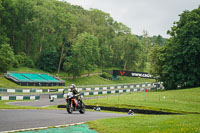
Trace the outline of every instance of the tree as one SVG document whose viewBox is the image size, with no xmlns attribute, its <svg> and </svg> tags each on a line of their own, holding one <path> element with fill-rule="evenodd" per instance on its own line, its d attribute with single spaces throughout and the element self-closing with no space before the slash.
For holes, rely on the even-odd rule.
<svg viewBox="0 0 200 133">
<path fill-rule="evenodd" d="M 56 50 L 54 46 L 49 46 L 45 48 L 44 48 L 36 63 L 36 66 L 41 69 L 49 72 L 53 72 L 57 70 L 58 60 L 58 55 Z"/>
<path fill-rule="evenodd" d="M 118 63 L 116 62 L 121 63 L 121 67 L 123 67 L 125 71 L 126 70 L 136 70 L 137 64 L 140 58 L 139 54 L 141 50 L 140 51 L 141 46 L 140 42 L 135 35 L 128 34 L 126 35 L 121 35 L 117 37 L 116 37 L 114 42 L 115 44 L 114 49 L 114 53 L 113 62 Z"/>
<path fill-rule="evenodd" d="M 151 49 L 150 54 L 148 59 L 149 59 L 150 66 L 150 70 L 149 72 L 155 77 L 159 77 L 162 73 L 163 60 L 165 56 L 165 49 L 164 47 L 160 47 L 157 43 L 157 45 L 154 45 Z"/>
<path fill-rule="evenodd" d="M 156 61 L 158 65 L 160 65 L 159 69 L 157 71 L 160 77 L 159 80 L 163 81 L 166 89 L 171 89 L 182 88 L 198 86 L 200 85 L 200 61 L 199 63 L 200 55 L 200 26 L 199 28 L 200 22 L 200 6 L 199 8 L 192 11 L 184 11 L 180 16 L 180 20 L 177 22 L 175 24 L 168 33 L 172 36 L 170 38 L 165 45 L 161 47 L 156 56 L 157 57 Z"/>
<path fill-rule="evenodd" d="M 4 18 L 0 17 L 0 26 L 1 24 L 0 29 L 0 44 L 4 44 L 9 42 L 9 40 L 5 31 L 6 31 L 6 27 L 7 26 L 3 25 L 3 19 Z M 5 10 L 3 6 L 2 5 L 2 0 L 0 0 L 0 14 L 4 14 L 5 12 Z"/>
<path fill-rule="evenodd" d="M 113 19 L 109 14 L 97 9 L 86 10 L 79 6 L 75 6 L 70 4 L 65 1 L 51 0 L 33 0 L 29 1 L 25 0 L 0 0 L 0 44 L 9 43 L 11 47 L 12 47 L 17 59 L 15 65 L 22 66 L 32 64 L 31 67 L 33 67 L 35 62 L 39 68 L 49 71 L 55 71 L 55 65 L 57 68 L 57 72 L 71 68 L 72 70 L 77 68 L 77 75 L 84 70 L 88 71 L 88 75 L 93 70 L 95 65 L 103 69 L 106 67 L 119 67 L 121 68 L 139 70 L 136 68 L 143 66 L 145 60 L 141 60 L 141 56 L 147 57 L 138 52 L 142 50 L 142 48 L 136 48 L 140 41 L 132 36 L 130 28 L 123 24 L 115 21 Z M 75 58 L 73 57 L 79 57 L 79 53 L 75 49 L 79 45 L 86 49 L 87 53 L 79 48 L 85 57 Z M 78 67 L 75 66 L 79 65 L 76 60 L 84 63 Z M 134 52 L 128 51 L 131 47 Z M 96 49 L 97 55 L 93 54 Z M 90 55 L 90 58 L 86 57 L 85 55 Z M 25 56 L 19 54 L 25 53 Z M 49 61 L 50 67 L 46 61 Z M 91 58 L 95 56 L 95 60 Z M 133 44 L 136 44 L 133 49 Z M 87 51 L 88 48 L 92 51 Z M 53 61 L 50 59 L 56 59 Z M 49 45 L 51 48 L 48 49 Z"/>
<path fill-rule="evenodd" d="M 90 14 L 91 21 L 93 25 L 95 25 L 93 29 L 94 34 L 98 39 L 100 51 L 100 56 L 98 65 L 101 66 L 102 69 L 107 66 L 111 66 L 112 64 L 112 59 L 113 55 L 112 48 L 112 40 L 115 35 L 114 29 L 113 26 L 114 22 L 112 18 L 109 14 L 104 12 L 97 9 L 91 9 Z"/>
<path fill-rule="evenodd" d="M 140 59 L 138 63 L 138 67 L 140 71 L 144 71 L 146 67 L 148 62 L 149 62 L 148 59 L 151 47 L 151 42 L 152 44 L 151 38 L 149 36 L 147 31 L 145 30 L 143 30 L 143 34 L 141 40 L 141 46 L 142 46 L 141 50 Z"/>
<path fill-rule="evenodd" d="M 21 54 L 15 55 L 16 63 L 17 63 L 15 67 L 17 67 L 21 66 L 22 68 L 22 66 L 27 67 L 34 68 L 34 64 L 32 60 L 31 61 L 30 57 L 26 56 L 27 55 L 23 52 L 19 53 Z"/>
<path fill-rule="evenodd" d="M 99 56 L 98 39 L 94 36 L 88 33 L 83 33 L 79 35 L 78 36 L 78 37 L 74 44 L 72 46 L 72 55 L 64 65 L 65 65 L 65 70 L 69 72 L 73 75 L 74 79 L 77 75 L 78 77 L 80 74 L 83 70 L 87 70 L 89 75 L 91 71 L 93 71 L 98 60 Z"/>
<path fill-rule="evenodd" d="M 10 44 L 2 44 L 0 50 L 0 70 L 1 72 L 5 72 L 9 70 L 12 66 L 15 60 L 13 50 L 9 45 Z"/>
</svg>

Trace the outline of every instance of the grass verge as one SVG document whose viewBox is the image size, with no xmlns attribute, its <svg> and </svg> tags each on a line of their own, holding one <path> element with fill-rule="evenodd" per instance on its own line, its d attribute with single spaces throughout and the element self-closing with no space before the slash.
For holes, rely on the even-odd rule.
<svg viewBox="0 0 200 133">
<path fill-rule="evenodd" d="M 89 127 L 99 132 L 104 133 L 133 133 L 131 132 L 138 133 L 179 133 L 200 133 L 200 96 L 199 98 L 200 91 L 200 87 L 195 88 L 180 90 L 167 91 L 157 92 L 147 92 L 149 93 L 141 92 L 135 92 L 131 94 L 119 94 L 118 96 L 108 97 L 97 99 L 93 99 L 86 101 L 87 104 L 94 105 L 98 104 L 104 106 L 121 107 L 132 108 L 147 109 L 167 111 L 174 112 L 178 112 L 187 113 L 184 115 L 138 115 L 120 118 L 110 118 L 92 121 L 87 123 Z"/>
<path fill-rule="evenodd" d="M 136 92 L 123 94 L 119 94 L 115 96 L 88 100 L 84 102 L 88 105 L 94 105 L 104 106 L 115 107 L 124 108 L 145 109 L 150 110 L 163 111 L 181 113 L 200 113 L 200 96 L 199 98 L 200 91 L 200 87 L 196 88 L 195 88 L 180 90 L 167 91 L 157 92 L 146 92 L 148 93 L 142 92 Z"/>
<path fill-rule="evenodd" d="M 136 115 L 134 116 L 125 117 L 119 118 L 110 118 L 104 119 L 88 122 L 87 123 L 91 129 L 95 129 L 97 131 L 101 133 L 134 133 L 176 133 L 185 132 L 199 133 L 200 131 L 200 115 Z"/>
</svg>

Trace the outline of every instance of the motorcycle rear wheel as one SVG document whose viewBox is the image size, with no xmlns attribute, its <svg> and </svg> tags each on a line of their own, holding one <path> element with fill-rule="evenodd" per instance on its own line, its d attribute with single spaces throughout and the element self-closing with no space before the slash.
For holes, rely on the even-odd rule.
<svg viewBox="0 0 200 133">
<path fill-rule="evenodd" d="M 71 114 L 73 113 L 73 105 L 69 102 L 68 104 L 67 102 L 66 109 L 69 114 Z"/>
</svg>

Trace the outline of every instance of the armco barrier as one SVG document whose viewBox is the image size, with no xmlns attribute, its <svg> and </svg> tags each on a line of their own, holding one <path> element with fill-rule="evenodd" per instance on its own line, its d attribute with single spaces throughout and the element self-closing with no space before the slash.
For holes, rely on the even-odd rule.
<svg viewBox="0 0 200 133">
<path fill-rule="evenodd" d="M 0 96 L 0 100 L 36 100 L 40 99 L 40 96 Z"/>
</svg>

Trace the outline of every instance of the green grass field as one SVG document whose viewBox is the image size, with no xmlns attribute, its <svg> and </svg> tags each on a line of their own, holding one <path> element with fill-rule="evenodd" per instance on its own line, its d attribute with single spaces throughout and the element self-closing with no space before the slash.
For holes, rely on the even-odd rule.
<svg viewBox="0 0 200 133">
<path fill-rule="evenodd" d="M 199 133 L 200 131 L 200 87 L 197 88 L 187 89 L 181 90 L 177 90 L 157 92 L 135 92 L 131 94 L 120 94 L 116 96 L 111 97 L 107 97 L 99 99 L 94 99 L 86 101 L 85 100 L 86 104 L 94 105 L 98 104 L 99 105 L 106 106 L 119 107 L 123 107 L 131 109 L 133 108 L 146 109 L 158 110 L 183 113 L 182 115 L 145 115 L 135 114 L 134 116 L 130 116 L 122 118 L 111 118 L 87 122 L 91 126 L 89 127 L 101 133 L 125 133 L 123 132 L 130 133 L 150 133 L 148 132 L 155 133 Z"/>
<path fill-rule="evenodd" d="M 90 128 L 95 130 L 100 133 L 199 133 L 200 131 L 200 115 L 188 114 L 190 115 L 139 115 L 131 116 L 120 118 L 112 118 L 97 120 L 89 122 L 86 122 L 88 123 Z"/>
<path fill-rule="evenodd" d="M 89 100 L 86 101 L 86 104 L 91 105 L 97 105 L 117 107 L 130 108 L 145 109 L 156 110 L 160 110 L 174 112 L 185 112 L 185 113 L 189 112 L 200 113 L 200 88 L 190 88 L 192 89 L 177 90 L 167 91 L 147 92 L 136 92 L 121 94 L 119 94 L 115 96 Z"/>
</svg>

